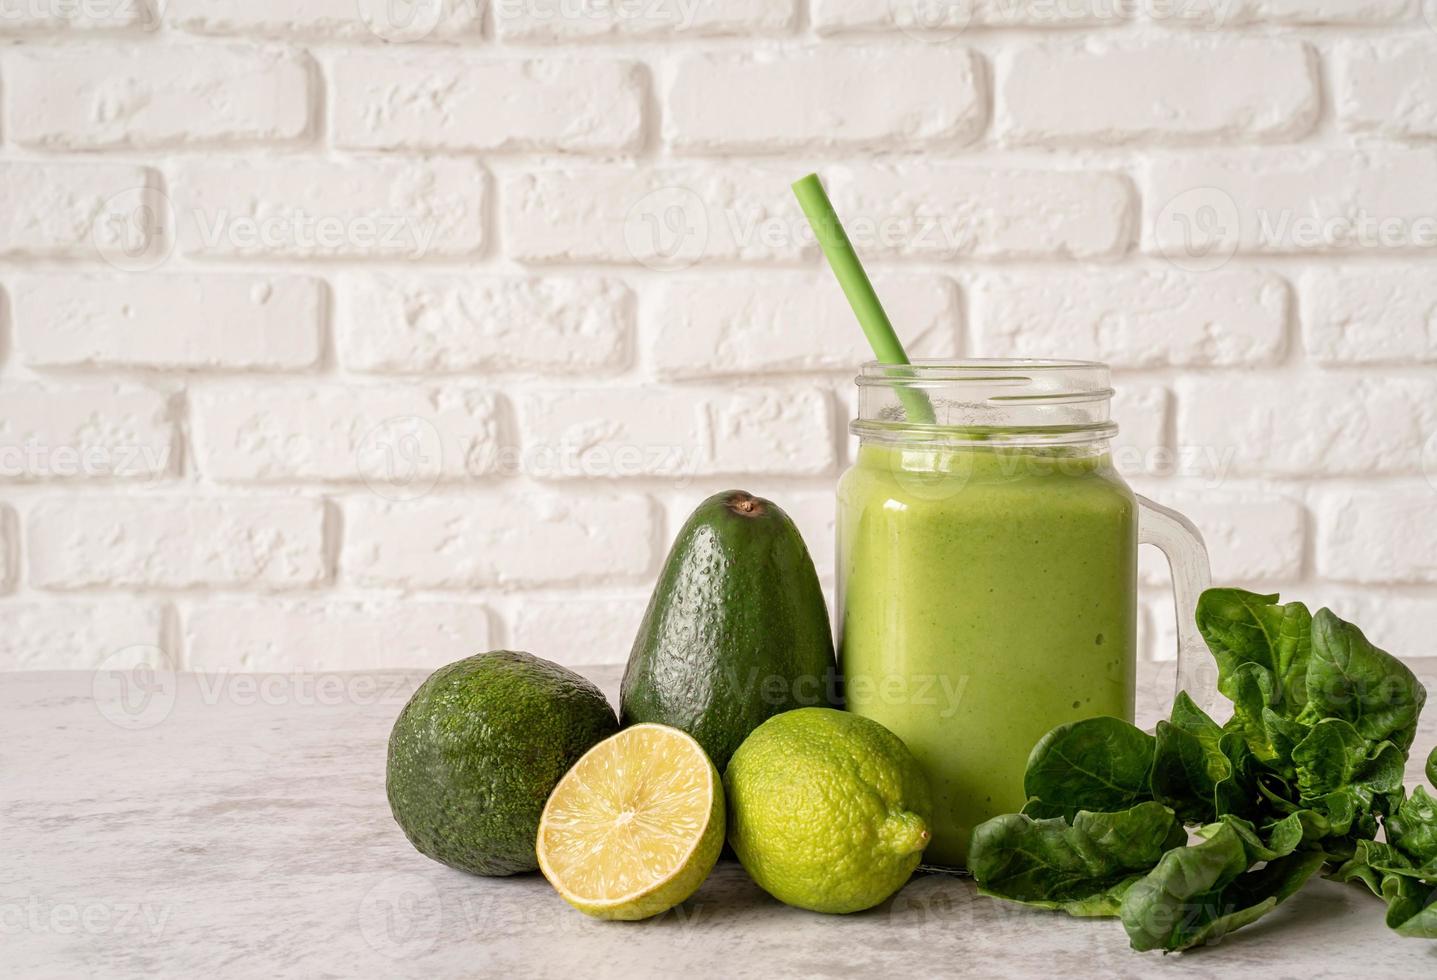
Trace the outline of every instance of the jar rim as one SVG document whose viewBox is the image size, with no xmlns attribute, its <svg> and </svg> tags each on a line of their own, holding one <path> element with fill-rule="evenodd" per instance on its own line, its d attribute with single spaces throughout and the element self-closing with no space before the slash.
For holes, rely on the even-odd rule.
<svg viewBox="0 0 1437 980">
<path fill-rule="evenodd" d="M 873 360 L 862 362 L 856 384 L 870 384 L 992 380 L 993 372 L 1016 371 L 1044 374 L 1070 372 L 1078 379 L 1086 374 L 1097 387 L 1107 388 L 1110 368 L 1103 362 L 1073 359 L 1021 358 L 917 358 L 906 364 L 883 363 Z"/>
<path fill-rule="evenodd" d="M 1108 415 L 1108 401 L 1113 397 L 1108 364 L 1074 359 L 1015 358 L 928 358 L 901 365 L 865 362 L 854 380 L 859 389 L 859 418 L 852 423 L 852 431 L 862 437 L 890 440 L 913 438 L 1026 444 L 1072 444 L 1110 439 L 1117 428 Z M 916 402 L 937 408 L 916 419 L 908 411 Z"/>
</svg>

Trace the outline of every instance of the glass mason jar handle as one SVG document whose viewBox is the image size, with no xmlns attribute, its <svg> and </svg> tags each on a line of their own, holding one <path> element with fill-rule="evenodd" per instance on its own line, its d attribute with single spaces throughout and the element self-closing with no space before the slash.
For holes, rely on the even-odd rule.
<svg viewBox="0 0 1437 980">
<path fill-rule="evenodd" d="M 1196 627 L 1195 612 L 1198 598 L 1212 583 L 1207 549 L 1199 530 L 1181 514 L 1139 495 L 1139 542 L 1157 546 L 1167 558 L 1171 572 L 1175 603 L 1178 646 L 1177 657 L 1176 692 L 1185 690 L 1201 708 L 1211 714 L 1217 703 L 1216 668 Z"/>
</svg>

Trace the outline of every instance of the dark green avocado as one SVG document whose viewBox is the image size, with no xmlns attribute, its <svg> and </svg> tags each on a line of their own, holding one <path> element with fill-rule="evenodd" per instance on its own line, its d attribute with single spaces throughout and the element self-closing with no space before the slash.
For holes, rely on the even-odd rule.
<svg viewBox="0 0 1437 980">
<path fill-rule="evenodd" d="M 388 745 L 387 793 L 393 815 L 412 844 L 424 855 L 456 868 L 480 875 L 507 875 L 536 870 L 535 840 L 542 810 L 552 789 L 585 751 L 618 729 L 614 712 L 598 688 L 575 672 L 523 652 L 501 650 L 472 656 L 437 670 L 418 688 L 395 722 Z"/>
<path fill-rule="evenodd" d="M 705 499 L 681 529 L 665 563 L 629 657 L 622 684 L 621 723 L 656 722 L 680 728 L 698 740 L 721 773 L 745 736 L 770 716 L 798 707 L 835 704 L 835 657 L 826 603 L 810 556 L 793 521 L 775 503 L 737 489 Z"/>
</svg>

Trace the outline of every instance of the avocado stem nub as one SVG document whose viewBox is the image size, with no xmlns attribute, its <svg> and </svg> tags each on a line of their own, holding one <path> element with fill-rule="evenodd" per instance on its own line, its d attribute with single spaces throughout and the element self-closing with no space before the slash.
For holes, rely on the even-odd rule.
<svg viewBox="0 0 1437 980">
<path fill-rule="evenodd" d="M 737 490 L 730 494 L 726 503 L 729 508 L 738 515 L 749 517 L 758 517 L 764 513 L 764 502 L 759 498 L 745 491 Z"/>
</svg>

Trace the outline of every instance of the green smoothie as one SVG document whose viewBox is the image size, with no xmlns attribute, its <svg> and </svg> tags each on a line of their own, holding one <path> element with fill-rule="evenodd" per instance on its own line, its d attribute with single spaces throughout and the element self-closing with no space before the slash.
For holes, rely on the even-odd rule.
<svg viewBox="0 0 1437 980">
<path fill-rule="evenodd" d="M 1055 725 L 1096 715 L 1133 718 L 1137 504 L 1107 455 L 1070 449 L 925 448 L 920 445 L 865 444 L 839 485 L 840 655 L 849 709 L 880 722 L 903 739 L 929 774 L 934 800 L 933 838 L 924 863 L 963 868 L 972 827 L 994 815 L 1018 811 L 1025 802 L 1022 779 L 1027 756 L 1037 740 Z"/>
</svg>

